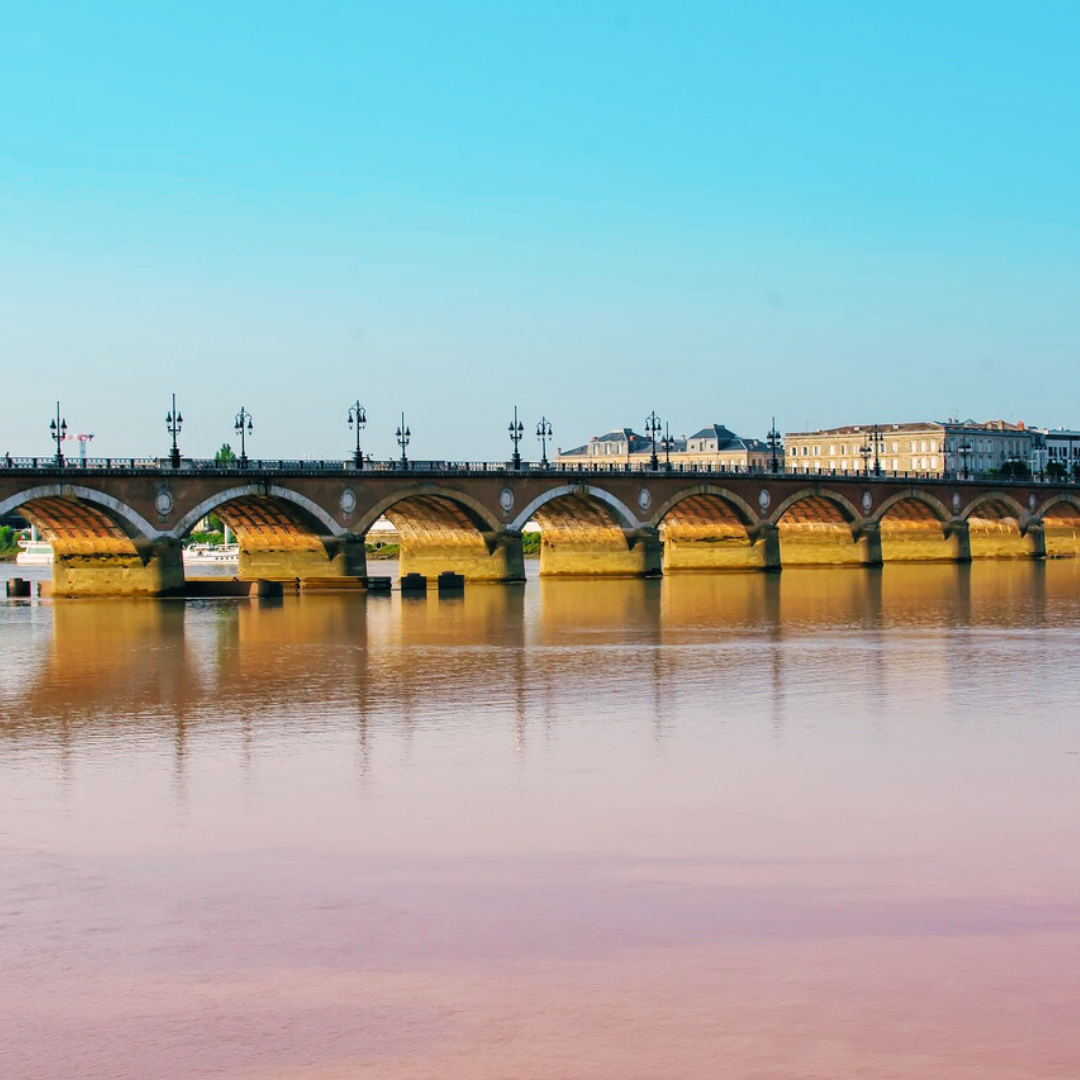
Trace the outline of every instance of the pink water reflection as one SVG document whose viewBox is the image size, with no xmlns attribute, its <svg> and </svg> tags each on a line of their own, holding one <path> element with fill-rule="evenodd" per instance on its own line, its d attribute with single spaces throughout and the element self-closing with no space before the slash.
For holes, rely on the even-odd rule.
<svg viewBox="0 0 1080 1080">
<path fill-rule="evenodd" d="M 59 604 L 0 609 L 0 643 L 20 656 L 21 676 L 0 678 L 0 859 L 1 1058 L 5 1076 L 386 1076 L 1070 1077 L 1080 1076 L 1080 1041 L 1072 1021 L 1080 985 L 1080 870 L 1074 857 L 1080 814 L 1080 748 L 1073 675 L 1080 657 L 1080 576 L 1072 564 L 787 573 L 780 582 L 752 576 L 475 589 L 451 604 L 321 596 L 272 605 Z"/>
</svg>

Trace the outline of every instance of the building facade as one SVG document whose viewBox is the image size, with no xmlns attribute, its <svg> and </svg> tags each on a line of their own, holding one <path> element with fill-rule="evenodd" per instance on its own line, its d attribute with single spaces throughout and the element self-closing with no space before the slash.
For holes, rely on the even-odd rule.
<svg viewBox="0 0 1080 1080">
<path fill-rule="evenodd" d="M 769 446 L 761 440 L 740 437 L 721 424 L 714 423 L 688 436 L 671 437 L 670 444 L 657 438 L 656 453 L 662 465 L 670 461 L 673 468 L 707 468 L 736 471 L 763 471 L 769 467 L 771 452 Z M 556 463 L 568 466 L 583 465 L 591 468 L 609 466 L 614 467 L 648 468 L 653 450 L 652 440 L 627 428 L 620 428 L 590 439 L 588 443 L 568 450 L 558 449 Z M 778 448 L 778 457 L 782 462 L 782 453 Z"/>
<path fill-rule="evenodd" d="M 1034 432 L 1022 423 L 1012 424 L 1000 420 L 984 422 L 951 420 L 943 422 L 926 422 L 872 425 L 854 425 L 808 432 L 794 432 L 784 435 L 786 471 L 813 473 L 854 473 L 877 472 L 885 474 L 929 476 L 961 475 L 965 472 L 981 474 L 1031 470 L 1037 441 Z"/>
<path fill-rule="evenodd" d="M 1036 463 L 1034 471 L 1054 479 L 1080 479 L 1080 431 L 1064 429 L 1037 429 L 1035 436 L 1038 441 L 1035 451 Z"/>
</svg>

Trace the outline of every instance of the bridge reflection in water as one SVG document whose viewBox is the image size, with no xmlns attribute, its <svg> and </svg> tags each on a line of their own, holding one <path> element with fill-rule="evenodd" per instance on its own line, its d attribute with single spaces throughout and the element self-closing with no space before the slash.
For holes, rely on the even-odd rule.
<svg viewBox="0 0 1080 1080">
<path fill-rule="evenodd" d="M 240 548 L 239 577 L 313 585 L 367 578 L 365 536 L 379 518 L 388 517 L 401 535 L 401 572 L 462 574 L 468 581 L 513 582 L 525 579 L 521 530 L 531 521 L 541 529 L 540 575 L 544 577 L 642 577 L 703 571 L 773 571 L 794 566 L 873 566 L 891 562 L 965 562 L 971 559 L 1073 557 L 1080 553 L 1080 495 L 1075 485 L 987 480 L 704 473 L 569 473 L 553 470 L 458 469 L 386 472 L 272 469 L 175 471 L 147 468 L 54 471 L 15 468 L 0 472 L 0 515 L 17 512 L 36 524 L 55 551 L 53 591 L 57 595 L 169 594 L 185 586 L 180 544 L 208 514 L 216 514 L 234 531 Z"/>
<path fill-rule="evenodd" d="M 957 684 L 957 670 L 978 646 L 978 628 L 1047 629 L 1065 616 L 1075 621 L 1080 585 L 1080 561 L 1046 563 L 995 562 L 891 567 L 858 573 L 799 569 L 783 575 L 677 575 L 660 580 L 538 581 L 535 588 L 474 589 L 438 605 L 402 597 L 361 603 L 346 594 L 302 594 L 253 604 L 209 601 L 126 604 L 94 599 L 39 608 L 37 636 L 48 635 L 15 682 L 0 681 L 1 736 L 8 742 L 34 744 L 46 731 L 51 745 L 127 738 L 131 727 L 157 729 L 173 741 L 180 764 L 195 729 L 210 727 L 244 734 L 255 729 L 325 734 L 326 716 L 351 717 L 367 738 L 371 725 L 410 731 L 414 704 L 429 724 L 457 714 L 467 701 L 475 722 L 520 700 L 523 725 L 545 727 L 555 716 L 573 724 L 566 711 L 581 687 L 651 686 L 658 714 L 677 712 L 680 698 L 715 683 L 719 713 L 737 711 L 744 698 L 760 711 L 763 685 L 776 687 L 775 720 L 784 712 L 780 683 L 799 686 L 800 699 L 833 693 L 839 672 L 851 687 L 863 687 L 869 714 L 888 693 L 891 670 L 910 680 L 914 663 L 925 686 Z M 886 667 L 875 641 L 883 632 L 911 634 L 912 649 L 891 651 Z M 1030 677 L 1021 650 L 1012 665 L 1018 685 Z"/>
</svg>

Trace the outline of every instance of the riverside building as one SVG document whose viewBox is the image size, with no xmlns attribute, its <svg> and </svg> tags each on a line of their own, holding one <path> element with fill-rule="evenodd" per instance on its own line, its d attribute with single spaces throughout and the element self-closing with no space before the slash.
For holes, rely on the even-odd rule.
<svg viewBox="0 0 1080 1080">
<path fill-rule="evenodd" d="M 673 468 L 708 468 L 733 471 L 759 471 L 769 468 L 771 452 L 768 445 L 760 440 L 738 436 L 722 424 L 714 423 L 688 436 L 671 437 L 669 446 L 662 437 L 656 440 L 656 452 L 662 466 L 669 460 Z M 613 468 L 648 468 L 653 450 L 652 440 L 627 428 L 620 428 L 592 438 L 585 444 L 568 450 L 559 449 L 555 461 L 561 465 L 595 468 L 609 465 Z"/>
<path fill-rule="evenodd" d="M 922 422 L 870 425 L 853 425 L 806 432 L 791 432 L 784 435 L 786 471 L 810 473 L 853 473 L 876 472 L 886 474 L 938 476 L 1031 469 L 1036 442 L 1035 433 L 1021 422 L 1014 424 L 1001 420 L 983 422 L 950 420 L 943 422 Z"/>
</svg>

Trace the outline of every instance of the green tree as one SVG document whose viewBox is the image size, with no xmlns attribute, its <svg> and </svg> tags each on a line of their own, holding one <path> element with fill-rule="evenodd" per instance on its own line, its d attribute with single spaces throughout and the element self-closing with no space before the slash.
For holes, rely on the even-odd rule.
<svg viewBox="0 0 1080 1080">
<path fill-rule="evenodd" d="M 13 529 L 9 526 L 0 526 L 0 550 L 10 549 L 16 547 L 16 542 Z"/>
<path fill-rule="evenodd" d="M 237 460 L 235 452 L 232 450 L 231 445 L 224 442 L 215 455 L 215 463 L 222 464 L 232 464 Z"/>
</svg>

